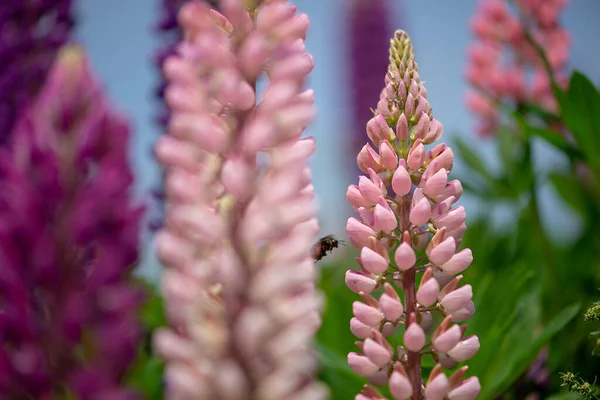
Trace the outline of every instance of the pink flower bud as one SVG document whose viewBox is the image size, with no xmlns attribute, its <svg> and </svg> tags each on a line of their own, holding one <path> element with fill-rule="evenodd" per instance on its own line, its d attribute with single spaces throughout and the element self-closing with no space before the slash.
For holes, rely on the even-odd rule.
<svg viewBox="0 0 600 400">
<path fill-rule="evenodd" d="M 400 164 L 395 171 L 392 180 L 392 188 L 394 192 L 398 195 L 403 196 L 409 193 L 412 187 L 412 184 L 410 176 L 404 165 L 404 160 L 401 160 Z"/>
<path fill-rule="evenodd" d="M 429 103 L 426 98 L 420 95 L 416 98 L 416 108 L 414 114 L 414 115 L 418 116 L 424 113 L 425 114 L 431 114 L 431 107 Z M 423 142 L 427 144 L 433 142 L 431 141 L 429 142 Z"/>
<path fill-rule="evenodd" d="M 268 73 L 269 77 L 272 81 L 281 80 L 296 80 L 301 79 L 312 71 L 314 67 L 314 61 L 312 56 L 308 54 L 298 54 L 272 64 L 272 67 Z"/>
<path fill-rule="evenodd" d="M 435 142 L 441 138 L 443 134 L 443 129 L 442 125 L 439 121 L 434 119 L 431 122 L 428 133 L 427 134 L 423 140 L 423 143 L 426 144 L 434 143 Z"/>
<path fill-rule="evenodd" d="M 359 167 L 364 173 L 368 173 L 368 168 L 372 169 L 377 172 L 383 171 L 383 166 L 381 162 L 380 158 L 376 151 L 368 144 L 362 148 L 357 157 L 357 163 Z"/>
<path fill-rule="evenodd" d="M 409 351 L 416 352 L 422 349 L 425 344 L 426 337 L 423 329 L 418 323 L 414 322 L 407 327 L 404 337 L 404 345 Z"/>
<path fill-rule="evenodd" d="M 221 119 L 215 116 L 204 115 L 200 113 L 195 114 L 185 113 L 177 113 L 173 115 L 169 124 L 169 133 L 176 138 L 190 141 L 207 151 L 216 153 L 226 151 L 229 146 L 229 135 L 226 127 Z"/>
<path fill-rule="evenodd" d="M 457 253 L 448 261 L 440 266 L 443 271 L 453 275 L 457 274 L 465 270 L 470 265 L 473 260 L 473 257 L 471 249 L 466 248 Z"/>
<path fill-rule="evenodd" d="M 374 221 L 374 216 L 373 212 L 366 208 L 362 207 L 361 207 L 357 210 L 359 214 L 361 219 L 367 226 L 372 227 L 373 227 Z"/>
<path fill-rule="evenodd" d="M 242 44 L 238 52 L 239 64 L 245 75 L 251 77 L 256 77 L 261 71 L 268 57 L 267 42 L 264 34 L 256 31 L 247 38 Z"/>
<path fill-rule="evenodd" d="M 473 293 L 471 285 L 465 285 L 460 288 L 453 291 L 443 297 L 440 302 L 445 311 L 452 313 L 466 307 L 471 301 Z"/>
<path fill-rule="evenodd" d="M 409 399 L 413 392 L 411 384 L 408 377 L 397 371 L 394 371 L 390 377 L 389 384 L 390 392 L 395 400 L 404 400 Z"/>
<path fill-rule="evenodd" d="M 477 377 L 471 377 L 466 380 L 459 386 L 450 391 L 448 395 L 448 400 L 475 400 L 479 394 L 481 387 L 479 381 Z"/>
<path fill-rule="evenodd" d="M 353 313 L 357 319 L 365 324 L 373 327 L 378 325 L 384 318 L 383 313 L 378 309 L 365 304 L 359 301 L 355 301 L 353 304 Z"/>
<path fill-rule="evenodd" d="M 363 390 L 356 396 L 354 400 L 385 400 L 385 398 L 376 390 L 370 386 L 368 385 L 364 385 Z"/>
<path fill-rule="evenodd" d="M 379 145 L 380 141 L 387 140 L 391 140 L 393 133 L 387 123 L 383 115 L 379 114 L 368 121 L 366 128 L 367 130 L 367 134 L 370 139 L 375 145 Z"/>
<path fill-rule="evenodd" d="M 424 181 L 426 182 L 421 181 L 421 185 L 423 189 L 424 194 L 430 197 L 436 196 L 443 192 L 447 184 L 447 179 L 448 175 L 447 171 L 443 168 L 441 168 L 433 175 L 429 177 Z"/>
<path fill-rule="evenodd" d="M 364 292 L 369 293 L 375 289 L 376 285 L 376 281 L 363 273 L 363 272 L 351 270 L 348 270 L 345 275 L 345 282 L 349 289 L 356 293 Z"/>
<path fill-rule="evenodd" d="M 386 369 L 385 368 L 378 371 L 374 374 L 370 376 L 367 378 L 369 382 L 370 383 L 377 386 L 383 386 L 387 384 L 388 382 L 388 373 Z"/>
<path fill-rule="evenodd" d="M 465 223 L 466 218 L 466 214 L 465 210 L 463 206 L 460 206 L 451 210 L 446 214 L 437 219 L 435 222 L 436 227 L 446 227 L 449 232 L 458 228 Z"/>
<path fill-rule="evenodd" d="M 454 237 L 448 237 L 439 244 L 428 251 L 426 251 L 428 259 L 436 265 L 441 265 L 449 261 L 456 252 L 456 243 Z"/>
<path fill-rule="evenodd" d="M 397 298 L 395 298 L 385 293 L 380 296 L 380 308 L 383 312 L 386 318 L 390 321 L 395 321 L 402 316 L 404 310 L 401 301 Z"/>
<path fill-rule="evenodd" d="M 455 311 L 451 313 L 452 321 L 453 322 L 462 322 L 467 320 L 471 318 L 475 311 L 474 303 L 471 301 L 467 306 L 459 310 Z"/>
<path fill-rule="evenodd" d="M 449 351 L 447 353 L 451 358 L 458 362 L 466 361 L 471 358 L 476 354 L 480 347 L 479 340 L 477 336 L 473 335 L 461 341 L 453 348 Z"/>
<path fill-rule="evenodd" d="M 396 127 L 396 134 L 397 138 L 401 141 L 406 141 L 408 138 L 408 121 L 405 114 L 401 114 L 398 120 Z"/>
<path fill-rule="evenodd" d="M 455 347 L 459 342 L 462 336 L 462 332 L 459 325 L 454 325 L 435 338 L 433 340 L 433 344 L 436 350 L 441 352 L 446 353 Z"/>
<path fill-rule="evenodd" d="M 404 242 L 397 248 L 394 258 L 398 267 L 401 271 L 405 271 L 413 267 L 416 262 L 416 257 L 414 252 L 410 245 Z"/>
<path fill-rule="evenodd" d="M 378 203 L 379 198 L 382 194 L 382 190 L 375 183 L 365 176 L 359 176 L 359 182 L 358 186 L 363 197 L 370 207 Z"/>
<path fill-rule="evenodd" d="M 368 202 L 364 198 L 361 193 L 358 186 L 354 185 L 350 185 L 347 190 L 346 197 L 352 206 L 356 211 L 360 207 L 369 207 Z"/>
<path fill-rule="evenodd" d="M 348 364 L 352 370 L 357 374 L 361 376 L 367 377 L 372 375 L 376 373 L 379 368 L 374 364 L 366 357 L 354 352 L 349 353 L 347 358 Z"/>
<path fill-rule="evenodd" d="M 440 154 L 435 157 L 436 162 L 437 161 L 440 168 L 445 168 L 448 172 L 452 169 L 454 158 L 454 156 L 451 148 L 447 147 L 446 147 Z"/>
<path fill-rule="evenodd" d="M 453 237 L 457 243 L 457 246 L 461 241 L 462 239 L 466 230 L 466 225 L 464 222 L 463 224 L 456 228 L 450 231 L 448 231 L 447 235 Z"/>
<path fill-rule="evenodd" d="M 428 383 L 425 389 L 425 397 L 429 400 L 444 400 L 450 389 L 449 381 L 445 374 L 441 373 Z"/>
<path fill-rule="evenodd" d="M 425 224 L 429 220 L 431 213 L 431 206 L 427 198 L 423 198 L 416 203 L 416 204 L 412 209 L 409 216 L 410 222 L 417 226 L 421 226 Z"/>
<path fill-rule="evenodd" d="M 236 158 L 232 156 L 227 159 L 222 167 L 221 176 L 222 181 L 227 191 L 233 195 L 238 199 L 242 200 L 247 198 L 250 194 L 251 184 L 252 184 L 251 175 L 247 167 L 240 158 Z"/>
<path fill-rule="evenodd" d="M 411 148 L 407 160 L 407 164 L 410 169 L 414 171 L 418 170 L 423 164 L 425 160 L 425 149 L 423 145 L 419 139 L 417 139 Z"/>
<path fill-rule="evenodd" d="M 374 219 L 373 228 L 378 231 L 382 231 L 389 234 L 397 228 L 398 222 L 395 215 L 383 198 L 381 200 L 375 207 L 374 212 Z M 381 204 L 383 200 L 383 205 Z"/>
<path fill-rule="evenodd" d="M 439 359 L 439 363 L 443 368 L 447 368 L 449 369 L 455 367 L 457 364 L 457 362 L 448 356 L 444 353 L 439 353 L 438 355 Z"/>
<path fill-rule="evenodd" d="M 431 148 L 427 155 L 430 160 L 432 161 L 442 153 L 447 147 L 445 143 L 440 143 Z"/>
<path fill-rule="evenodd" d="M 350 320 L 350 331 L 356 336 L 361 339 L 371 338 L 372 334 L 372 328 L 369 326 L 363 323 L 355 317 Z"/>
<path fill-rule="evenodd" d="M 367 338 L 364 342 L 363 346 L 363 350 L 365 354 L 371 362 L 381 368 L 387 365 L 391 360 L 392 356 L 392 352 L 385 347 L 371 339 Z"/>
<path fill-rule="evenodd" d="M 246 124 L 242 134 L 243 145 L 247 152 L 250 153 L 258 151 L 273 142 L 273 141 L 276 136 L 276 128 L 273 122 L 268 118 L 263 116 L 259 116 L 252 119 Z"/>
<path fill-rule="evenodd" d="M 178 267 L 183 267 L 188 261 L 192 259 L 194 252 L 194 246 L 189 242 L 179 237 L 168 231 L 162 230 L 157 233 L 155 240 L 156 253 L 160 261 L 166 264 Z"/>
<path fill-rule="evenodd" d="M 421 115 L 418 122 L 413 131 L 411 137 L 414 139 L 420 139 L 422 140 L 429 131 L 430 120 L 429 116 L 425 113 L 421 113 Z"/>
<path fill-rule="evenodd" d="M 355 247 L 362 247 L 368 245 L 369 241 L 369 237 L 373 237 L 376 236 L 375 232 L 357 219 L 353 217 L 348 219 L 346 227 L 349 239 Z"/>
<path fill-rule="evenodd" d="M 433 320 L 430 311 L 426 311 L 421 313 L 421 320 L 419 323 L 421 327 L 425 330 L 429 329 L 431 327 Z"/>
<path fill-rule="evenodd" d="M 415 99 L 413 95 L 409 93 L 406 100 L 404 111 L 408 119 L 412 118 L 415 113 Z"/>
<path fill-rule="evenodd" d="M 379 144 L 379 152 L 381 161 L 383 165 L 387 170 L 392 171 L 398 166 L 398 156 L 396 152 L 391 145 L 388 140 L 382 140 Z"/>
<path fill-rule="evenodd" d="M 434 277 L 438 282 L 440 286 L 440 287 L 444 287 L 450 282 L 453 280 L 454 276 L 442 271 L 437 270 L 435 271 L 434 272 Z"/>
<path fill-rule="evenodd" d="M 439 203 L 452 196 L 455 198 L 455 201 L 458 201 L 462 195 L 463 191 L 462 184 L 456 179 L 449 182 L 443 190 L 438 194 L 433 197 L 433 200 Z"/>
<path fill-rule="evenodd" d="M 367 270 L 372 273 L 376 275 L 380 275 L 387 270 L 389 265 L 387 260 L 381 255 L 375 251 L 370 248 L 365 246 L 361 250 L 361 255 L 360 255 L 362 266 Z"/>
<path fill-rule="evenodd" d="M 391 323 L 390 322 L 386 322 L 383 327 L 382 332 L 383 335 L 387 337 L 391 336 L 395 334 L 398 328 Z"/>
<path fill-rule="evenodd" d="M 431 278 L 425 282 L 421 282 L 421 284 L 417 292 L 416 297 L 418 302 L 422 305 L 427 307 L 435 303 L 437 299 L 439 292 L 440 287 L 436 279 Z"/>
<path fill-rule="evenodd" d="M 455 200 L 454 197 L 450 197 L 441 202 L 432 210 L 431 219 L 436 220 L 447 213 L 450 209 Z"/>
</svg>

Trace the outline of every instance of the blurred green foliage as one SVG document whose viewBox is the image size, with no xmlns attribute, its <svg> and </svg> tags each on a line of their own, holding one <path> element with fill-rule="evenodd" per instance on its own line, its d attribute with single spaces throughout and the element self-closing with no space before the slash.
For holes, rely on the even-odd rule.
<svg viewBox="0 0 600 400">
<path fill-rule="evenodd" d="M 155 286 L 149 282 L 139 279 L 140 286 L 145 290 L 146 296 L 146 300 L 140 312 L 141 321 L 144 327 L 145 332 L 144 337 L 138 347 L 138 356 L 126 379 L 126 384 L 140 392 L 146 400 L 159 400 L 163 399 L 163 379 L 164 363 L 152 352 L 151 337 L 155 329 L 167 325 L 164 313 L 163 300 Z"/>
</svg>

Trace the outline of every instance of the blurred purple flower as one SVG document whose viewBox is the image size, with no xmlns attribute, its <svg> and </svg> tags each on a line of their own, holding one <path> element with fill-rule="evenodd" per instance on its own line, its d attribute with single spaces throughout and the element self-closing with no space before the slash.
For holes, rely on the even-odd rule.
<svg viewBox="0 0 600 400">
<path fill-rule="evenodd" d="M 71 46 L 61 50 L 44 86 L 35 101 L 23 113 L 15 125 L 10 148 L 1 149 L 0 160 L 0 341 L 0 393 L 12 399 L 54 399 L 70 393 L 79 399 L 135 399 L 136 394 L 120 387 L 120 382 L 134 358 L 141 331 L 136 315 L 143 293 L 127 281 L 138 254 L 138 231 L 143 209 L 132 205 L 129 191 L 134 179 L 127 160 L 129 130 L 127 123 L 112 111 L 102 94 L 100 85 L 92 78 L 82 49 Z"/>
<path fill-rule="evenodd" d="M 379 99 L 382 83 L 382 78 L 387 71 L 389 62 L 388 58 L 389 40 L 393 32 L 389 18 L 392 11 L 387 0 L 355 0 L 350 2 L 348 39 L 349 43 L 350 84 L 352 101 L 351 110 L 353 118 L 352 125 L 354 130 L 351 140 L 351 154 L 358 154 L 363 146 L 366 139 L 366 134 L 364 128 L 366 124 L 373 116 L 370 107 Z M 355 159 L 350 163 L 355 166 Z"/>
<path fill-rule="evenodd" d="M 74 25 L 72 13 L 72 0 L 43 0 L 33 1 L 11 0 L 2 0 L 0 7 L 0 144 L 5 145 L 9 140 L 9 135 L 19 114 L 31 99 L 37 94 L 44 82 L 59 48 L 67 42 L 70 31 Z"/>
</svg>

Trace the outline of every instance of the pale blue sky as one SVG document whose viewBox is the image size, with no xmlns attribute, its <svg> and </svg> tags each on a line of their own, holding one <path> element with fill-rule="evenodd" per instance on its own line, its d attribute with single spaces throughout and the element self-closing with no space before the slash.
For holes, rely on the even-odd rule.
<svg viewBox="0 0 600 400">
<path fill-rule="evenodd" d="M 135 0 L 80 0 L 77 36 L 88 50 L 95 70 L 106 86 L 108 93 L 118 106 L 128 113 L 134 125 L 136 134 L 132 144 L 132 160 L 137 176 L 137 192 L 140 198 L 145 197 L 160 176 L 151 155 L 151 144 L 160 133 L 151 121 L 156 109 L 152 94 L 157 78 L 151 56 L 159 41 L 150 28 L 157 17 L 159 1 Z M 316 66 L 308 84 L 315 90 L 319 117 L 306 133 L 317 137 L 318 149 L 312 161 L 314 182 L 321 207 L 322 231 L 344 237 L 345 219 L 349 214 L 345 198 L 346 186 L 357 178 L 348 176 L 347 155 L 342 143 L 347 130 L 348 107 L 346 102 L 343 48 L 344 0 L 296 0 L 299 10 L 308 14 L 311 20 L 307 46 L 314 57 Z M 465 51 L 470 41 L 468 22 L 475 9 L 476 0 L 446 1 L 437 0 L 407 1 L 394 0 L 396 27 L 406 29 L 412 37 L 420 70 L 420 76 L 426 80 L 429 97 L 437 118 L 442 122 L 450 140 L 454 131 L 473 138 L 472 130 L 473 122 L 462 102 L 466 84 L 463 77 Z M 600 77 L 597 39 L 600 35 L 600 2 L 596 0 L 574 0 L 564 16 L 565 24 L 573 36 L 572 65 L 588 74 L 597 83 Z M 570 215 L 555 213 L 556 201 L 544 190 L 544 208 L 549 226 L 573 227 Z M 151 254 L 150 237 L 146 235 L 143 268 L 144 273 L 157 276 L 159 265 Z M 478 210 L 477 203 L 466 197 L 462 202 L 472 214 Z M 550 151 L 544 150 L 545 166 L 557 163 Z M 489 144 L 481 142 L 482 151 L 489 153 Z"/>
</svg>

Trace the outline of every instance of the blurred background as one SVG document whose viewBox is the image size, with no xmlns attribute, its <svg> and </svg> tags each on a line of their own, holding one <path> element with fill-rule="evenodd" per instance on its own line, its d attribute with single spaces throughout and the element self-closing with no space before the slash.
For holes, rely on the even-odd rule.
<svg viewBox="0 0 600 400">
<path fill-rule="evenodd" d="M 137 192 L 142 199 L 148 198 L 150 191 L 159 183 L 160 172 L 152 156 L 152 144 L 161 132 L 153 121 L 159 106 L 153 94 L 158 77 L 152 57 L 161 40 L 152 29 L 159 15 L 160 0 L 107 0 L 101 1 L 83 0 L 76 3 L 78 19 L 76 35 L 88 51 L 95 70 L 106 85 L 109 96 L 134 120 L 135 136 L 132 158 L 137 176 Z M 312 23 L 306 45 L 315 60 L 315 67 L 308 86 L 315 90 L 319 117 L 306 133 L 317 138 L 318 150 L 312 161 L 314 183 L 321 208 L 322 233 L 345 237 L 345 221 L 352 211 L 345 198 L 346 187 L 356 181 L 355 155 L 358 148 L 351 146 L 357 133 L 365 136 L 364 125 L 354 126 L 351 84 L 356 82 L 350 75 L 352 58 L 347 38 L 350 30 L 350 8 L 356 0 L 296 0 L 299 11 L 307 13 Z M 454 136 L 459 135 L 476 143 L 477 149 L 485 154 L 485 158 L 493 167 L 497 161 L 489 139 L 478 139 L 474 131 L 474 118 L 464 105 L 464 96 L 468 85 L 464 76 L 467 48 L 472 41 L 468 20 L 475 14 L 477 1 L 446 2 L 389 0 L 384 2 L 389 11 L 385 28 L 391 34 L 397 28 L 407 30 L 412 37 L 421 74 L 425 79 L 435 117 L 443 123 L 446 140 L 451 144 Z M 568 5 L 561 20 L 572 36 L 571 66 L 583 72 L 596 82 L 600 79 L 600 59 L 595 52 L 600 31 L 597 19 L 600 15 L 600 2 L 593 0 L 576 0 Z M 577 230 L 577 221 L 557 205 L 557 197 L 546 187 L 542 187 L 542 215 L 550 234 L 556 237 L 567 237 Z M 151 235 L 149 231 L 145 236 L 145 257 L 139 271 L 152 278 L 157 278 L 161 268 L 151 252 Z M 484 212 L 502 223 L 509 212 L 500 208 L 490 215 L 488 207 L 480 207 L 477 200 L 466 194 L 461 201 L 468 211 L 468 217 Z M 543 150 L 538 153 L 541 168 L 565 161 L 551 149 L 543 145 Z M 380 57 L 385 68 L 388 53 L 371 53 L 367 57 Z M 375 108 L 378 98 L 378 88 L 376 96 L 362 101 Z M 383 71 L 373 71 L 374 79 L 383 85 Z M 367 41 L 361 44 L 368 53 L 373 44 Z M 462 163 L 458 158 L 455 169 L 460 170 Z M 387 40 L 383 39 L 383 49 L 387 49 Z"/>
<path fill-rule="evenodd" d="M 512 134 L 497 133 L 486 138 L 476 135 L 476 116 L 465 105 L 465 95 L 469 86 L 465 74 L 468 61 L 467 50 L 473 41 L 470 24 L 480 2 L 471 0 L 457 2 L 385 0 L 294 0 L 299 10 L 308 14 L 311 26 L 306 44 L 316 63 L 308 84 L 315 92 L 319 117 L 306 133 L 315 137 L 319 148 L 312 160 L 313 179 L 321 209 L 320 216 L 322 232 L 346 240 L 346 219 L 354 214 L 345 197 L 347 186 L 357 182 L 356 154 L 367 140 L 364 128 L 384 83 L 389 38 L 395 29 L 405 29 L 412 38 L 420 75 L 425 83 L 435 118 L 443 123 L 446 141 L 454 148 L 456 159 L 452 175 L 469 185 L 459 203 L 467 209 L 467 231 L 462 247 L 471 247 L 476 261 L 465 273 L 465 281 L 473 285 L 477 312 L 469 324 L 469 332 L 479 335 L 482 349 L 469 363 L 470 373 L 478 375 L 482 383 L 481 399 L 577 399 L 576 395 L 560 393 L 560 373 L 573 370 L 592 382 L 600 369 L 599 358 L 591 356 L 595 342 L 588 337 L 594 327 L 583 320 L 585 308 L 600 298 L 600 238 L 596 226 L 600 219 L 600 164 L 594 157 L 570 158 L 567 150 L 569 141 L 586 154 L 585 142 L 573 123 L 588 105 L 575 94 L 568 98 L 576 111 L 560 119 L 576 139 L 548 135 L 552 124 L 515 109 Z M 160 14 L 160 1 L 79 0 L 77 36 L 88 50 L 95 70 L 103 80 L 112 99 L 134 120 L 135 132 L 132 159 L 137 178 L 137 195 L 151 206 L 148 220 L 160 215 L 152 207 L 150 192 L 160 184 L 161 173 L 152 157 L 152 145 L 162 131 L 154 121 L 160 107 L 154 91 L 159 78 L 152 56 L 162 41 L 152 29 Z M 365 382 L 350 371 L 345 359 L 355 340 L 348 328 L 352 303 L 357 297 L 344 286 L 344 271 L 355 267 L 353 249 L 345 248 L 323 261 L 320 286 L 327 296 L 324 324 L 317 339 L 323 365 L 321 378 L 331 386 L 334 399 L 351 399 Z M 597 39 L 600 35 L 600 1 L 578 0 L 569 3 L 559 19 L 570 36 L 568 70 L 579 70 L 592 82 L 579 80 L 579 91 L 600 104 L 600 95 L 592 86 L 600 84 L 600 59 L 597 52 Z M 155 282 L 162 271 L 152 252 L 152 231 L 144 232 L 144 253 L 138 272 Z M 576 175 L 582 163 L 595 178 Z M 599 121 L 590 143 L 600 144 Z M 581 117 L 592 121 L 600 116 L 593 111 Z"/>
</svg>

